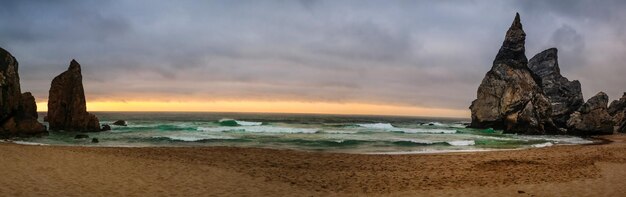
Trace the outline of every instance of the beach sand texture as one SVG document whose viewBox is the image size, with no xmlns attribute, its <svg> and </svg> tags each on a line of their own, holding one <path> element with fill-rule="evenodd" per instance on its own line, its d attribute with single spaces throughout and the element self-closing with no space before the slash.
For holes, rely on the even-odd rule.
<svg viewBox="0 0 626 197">
<path fill-rule="evenodd" d="M 365 155 L 248 148 L 218 147 L 179 148 L 122 148 L 39 146 L 0 143 L 0 196 L 318 196 L 360 196 L 365 195 L 404 196 L 626 196 L 626 135 L 621 134 L 603 137 L 614 142 L 600 145 L 573 145 L 521 150 L 462 153 L 399 155 Z"/>
</svg>

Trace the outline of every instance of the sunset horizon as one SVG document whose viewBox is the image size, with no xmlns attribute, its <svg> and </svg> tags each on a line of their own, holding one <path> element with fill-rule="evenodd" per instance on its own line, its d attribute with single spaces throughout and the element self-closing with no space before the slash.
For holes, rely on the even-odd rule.
<svg viewBox="0 0 626 197">
<path fill-rule="evenodd" d="M 319 102 L 289 101 L 208 101 L 204 102 L 194 101 L 189 102 L 185 101 L 96 101 L 94 102 L 87 102 L 87 110 L 97 112 L 220 112 L 263 113 L 284 113 L 307 114 L 326 114 L 349 115 L 374 115 L 397 116 L 430 117 L 464 118 L 469 119 L 469 110 L 461 110 L 438 108 L 425 108 L 410 106 L 361 103 L 341 103 Z M 37 103 L 37 112 L 47 112 L 47 101 Z"/>
</svg>

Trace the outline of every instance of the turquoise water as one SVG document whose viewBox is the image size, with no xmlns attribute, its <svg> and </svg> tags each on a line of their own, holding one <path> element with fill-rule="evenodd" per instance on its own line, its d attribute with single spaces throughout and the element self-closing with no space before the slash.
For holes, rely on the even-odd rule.
<svg viewBox="0 0 626 197">
<path fill-rule="evenodd" d="M 89 133 L 90 139 L 73 139 L 77 133 L 67 132 L 51 132 L 48 136 L 29 138 L 19 140 L 29 143 L 64 145 L 138 147 L 153 146 L 221 146 L 254 147 L 354 153 L 380 153 L 384 154 L 471 151 L 541 147 L 556 145 L 589 143 L 590 141 L 581 138 L 569 136 L 533 136 L 504 134 L 500 131 L 488 129 L 476 129 L 464 128 L 469 119 L 375 116 L 284 114 L 224 113 L 173 113 L 101 112 L 96 114 L 100 119 L 102 124 L 110 124 L 119 119 L 126 120 L 129 126 L 119 126 L 111 125 L 112 131 Z M 91 138 L 98 138 L 99 143 L 91 143 Z"/>
</svg>

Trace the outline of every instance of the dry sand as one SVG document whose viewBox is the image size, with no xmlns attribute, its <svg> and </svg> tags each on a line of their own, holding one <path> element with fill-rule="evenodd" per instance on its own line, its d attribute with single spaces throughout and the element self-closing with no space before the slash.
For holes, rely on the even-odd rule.
<svg viewBox="0 0 626 197">
<path fill-rule="evenodd" d="M 330 196 L 350 196 L 377 195 L 390 196 L 626 196 L 626 134 L 603 137 L 614 142 L 608 144 L 559 146 L 525 150 L 463 153 L 403 155 L 364 155 L 309 152 L 247 148 L 212 147 L 208 148 L 108 148 L 86 147 L 38 146 L 0 143 L 0 196 Z"/>
</svg>

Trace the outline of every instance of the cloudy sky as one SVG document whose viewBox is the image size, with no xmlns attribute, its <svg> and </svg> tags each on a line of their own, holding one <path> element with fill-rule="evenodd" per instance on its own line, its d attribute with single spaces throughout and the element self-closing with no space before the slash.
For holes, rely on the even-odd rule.
<svg viewBox="0 0 626 197">
<path fill-rule="evenodd" d="M 476 95 L 476 89 L 489 69 L 516 12 L 520 12 L 527 37 L 526 47 L 528 58 L 548 47 L 558 47 L 563 76 L 581 81 L 585 100 L 599 91 L 605 91 L 614 100 L 626 90 L 626 7 L 624 1 L 350 1 L 155 1 L 151 0 L 123 1 L 4 1 L 0 9 L 0 46 L 11 52 L 19 60 L 22 91 L 32 91 L 39 102 L 46 102 L 51 79 L 66 69 L 71 59 L 75 59 L 82 65 L 87 98 L 91 102 L 113 102 L 122 103 L 145 102 L 162 103 L 253 102 L 274 103 L 289 102 L 332 105 L 355 104 L 448 110 L 450 116 L 469 116 L 467 108 Z M 411 115 L 434 115 L 421 111 L 413 111 Z"/>
</svg>

